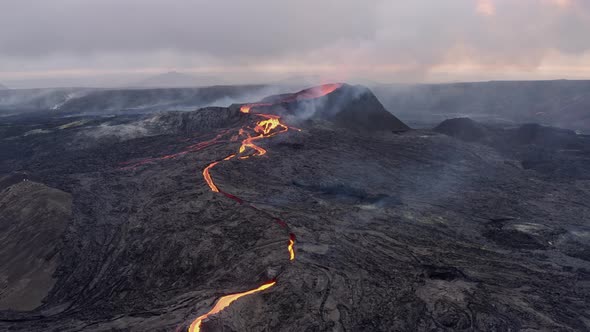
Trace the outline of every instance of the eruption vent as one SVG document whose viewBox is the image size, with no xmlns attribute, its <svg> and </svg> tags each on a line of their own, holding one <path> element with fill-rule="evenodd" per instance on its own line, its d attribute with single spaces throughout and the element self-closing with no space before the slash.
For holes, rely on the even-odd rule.
<svg viewBox="0 0 590 332">
<path fill-rule="evenodd" d="M 330 122 L 340 127 L 356 130 L 369 131 L 382 130 L 405 131 L 410 128 L 385 109 L 373 93 L 365 87 L 337 83 L 324 85 L 307 89 L 291 94 L 285 94 L 268 97 L 256 103 L 242 105 L 240 109 L 243 113 L 248 113 L 253 109 L 259 112 L 275 114 L 288 119 L 290 121 L 315 120 L 322 120 Z"/>
<path fill-rule="evenodd" d="M 307 100 L 316 99 L 327 95 L 342 87 L 344 85 L 339 83 L 332 84 L 328 84 L 306 89 L 296 93 L 277 95 L 265 98 L 263 101 L 256 103 L 242 105 L 240 109 L 241 113 L 249 113 L 252 108 L 270 107 L 285 103 L 290 103 Z"/>
</svg>

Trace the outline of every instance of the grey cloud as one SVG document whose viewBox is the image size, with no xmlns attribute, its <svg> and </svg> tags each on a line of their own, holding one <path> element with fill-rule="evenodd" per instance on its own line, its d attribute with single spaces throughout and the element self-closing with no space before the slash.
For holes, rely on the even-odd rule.
<svg viewBox="0 0 590 332">
<path fill-rule="evenodd" d="M 165 1 L 143 0 L 93 0 L 12 1 L 3 3 L 0 18 L 5 28 L 0 34 L 1 53 L 7 55 L 42 55 L 53 52 L 71 52 L 78 53 L 148 51 L 167 49 L 230 57 L 265 56 L 309 50 L 339 39 L 366 39 L 374 28 L 372 22 L 374 6 L 358 1 L 324 0 L 279 1 L 257 0 L 240 1 L 218 0 L 175 0 Z"/>
<path fill-rule="evenodd" d="M 0 74 L 25 68 L 40 70 L 79 68 L 107 69 L 112 68 L 233 66 L 246 68 L 263 64 L 285 64 L 302 71 L 309 65 L 333 66 L 344 72 L 356 66 L 399 66 L 399 74 L 414 77 L 438 64 L 466 60 L 485 65 L 509 65 L 533 69 L 551 52 L 584 57 L 590 50 L 590 3 L 586 0 L 571 0 L 568 8 L 559 7 L 556 0 L 415 0 L 411 1 L 383 0 L 300 0 L 294 1 L 262 0 L 74 0 L 5 0 L 0 3 Z M 489 1 L 494 7 L 494 15 L 486 16 L 476 12 L 478 1 Z"/>
</svg>

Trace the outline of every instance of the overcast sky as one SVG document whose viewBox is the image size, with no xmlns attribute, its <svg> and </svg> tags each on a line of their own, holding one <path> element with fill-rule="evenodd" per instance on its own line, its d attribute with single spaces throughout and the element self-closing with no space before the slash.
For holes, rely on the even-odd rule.
<svg viewBox="0 0 590 332">
<path fill-rule="evenodd" d="M 261 82 L 297 75 L 317 75 L 324 80 L 370 80 L 384 82 L 417 82 L 506 79 L 590 78 L 590 0 L 285 0 L 1 0 L 0 8 L 0 82 L 9 85 L 56 85 L 78 82 L 89 85 L 114 84 L 172 70 L 216 78 L 227 83 Z"/>
</svg>

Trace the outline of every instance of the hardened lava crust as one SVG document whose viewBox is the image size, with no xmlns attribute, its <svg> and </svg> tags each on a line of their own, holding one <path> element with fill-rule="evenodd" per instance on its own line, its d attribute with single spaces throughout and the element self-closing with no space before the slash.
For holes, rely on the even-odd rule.
<svg viewBox="0 0 590 332">
<path fill-rule="evenodd" d="M 11 124 L 0 127 L 2 157 L 0 164 L 0 235 L 4 244 L 0 250 L 0 331 L 186 331 L 197 327 L 202 331 L 503 331 L 530 330 L 580 331 L 589 329 L 590 259 L 590 178 L 584 170 L 590 163 L 590 138 L 549 128 L 518 127 L 504 131 L 462 120 L 441 125 L 435 130 L 412 130 L 386 110 L 367 88 L 339 84 L 222 108 L 207 108 L 194 111 L 105 118 L 87 117 L 10 119 Z M 219 311 L 214 310 L 223 297 L 250 292 Z M 544 136 L 564 143 L 537 148 Z"/>
</svg>

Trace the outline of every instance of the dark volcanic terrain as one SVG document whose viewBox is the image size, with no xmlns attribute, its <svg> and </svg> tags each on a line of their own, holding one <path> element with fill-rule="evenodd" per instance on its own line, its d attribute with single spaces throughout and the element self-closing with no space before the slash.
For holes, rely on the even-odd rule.
<svg viewBox="0 0 590 332">
<path fill-rule="evenodd" d="M 356 86 L 336 85 L 262 99 L 243 114 L 243 105 L 204 108 L 196 111 L 107 117 L 42 115 L 4 117 L 0 126 L 0 235 L 4 245 L 0 252 L 0 331 L 185 331 L 194 319 L 210 311 L 221 296 L 247 291 L 273 280 L 277 283 L 267 290 L 239 299 L 222 312 L 203 321 L 203 331 L 590 331 L 590 175 L 590 138 L 570 131 L 532 125 L 503 128 L 463 119 L 448 121 L 431 130 L 412 130 L 387 111 L 369 90 Z M 253 148 L 238 154 L 246 133 L 255 131 L 257 123 L 278 114 L 291 129 L 279 133 L 280 125 L 254 143 L 267 151 L 258 156 Z M 220 161 L 210 173 L 221 193 L 213 192 L 201 173 L 215 161 Z M 288 245 L 291 234 L 295 235 L 295 260 L 290 260 Z"/>
<path fill-rule="evenodd" d="M 527 123 L 532 122 L 590 133 L 590 80 L 554 80 L 552 81 L 499 81 L 462 83 L 403 85 L 379 85 L 374 88 L 374 92 L 388 109 L 402 119 L 417 124 L 439 122 L 447 118 L 469 117 L 482 121 L 509 124 Z"/>
</svg>

